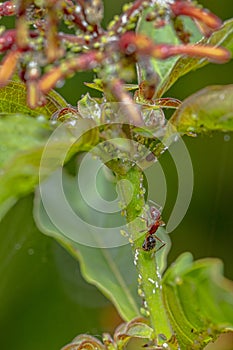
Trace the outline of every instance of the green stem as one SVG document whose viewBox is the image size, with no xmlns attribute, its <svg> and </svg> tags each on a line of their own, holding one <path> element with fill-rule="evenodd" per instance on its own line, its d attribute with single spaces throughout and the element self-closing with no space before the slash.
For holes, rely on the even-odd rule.
<svg viewBox="0 0 233 350">
<path fill-rule="evenodd" d="M 126 205 L 126 214 L 129 227 L 130 237 L 133 253 L 135 258 L 134 261 L 138 271 L 138 277 L 139 285 L 138 290 L 144 301 L 144 307 L 142 310 L 146 316 L 150 317 L 150 323 L 154 330 L 154 337 L 156 344 L 160 345 L 172 337 L 172 332 L 171 328 L 163 301 L 162 290 L 161 277 L 156 259 L 156 252 L 153 253 L 145 251 L 141 248 L 145 237 L 145 233 L 140 233 L 141 229 L 145 229 L 145 222 L 139 217 L 141 216 L 145 205 L 144 198 L 144 191 L 142 187 L 142 172 L 135 166 L 129 170 L 124 174 L 118 175 L 118 180 L 128 180 L 126 181 L 119 181 L 119 191 L 122 200 Z M 130 189 L 128 182 L 129 181 L 133 189 L 133 193 L 129 193 Z M 128 203 L 127 199 L 131 197 L 133 199 Z"/>
</svg>

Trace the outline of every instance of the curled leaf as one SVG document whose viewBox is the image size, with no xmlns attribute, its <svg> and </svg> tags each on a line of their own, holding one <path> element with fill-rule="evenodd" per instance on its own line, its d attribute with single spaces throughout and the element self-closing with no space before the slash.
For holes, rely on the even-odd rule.
<svg viewBox="0 0 233 350">
<path fill-rule="evenodd" d="M 181 350 L 194 349 L 198 350 L 202 349 L 211 341 L 215 339 L 222 332 L 229 330 L 233 330 L 233 283 L 222 276 L 223 265 L 220 260 L 212 258 L 204 259 L 194 262 L 190 253 L 185 253 L 179 257 L 175 263 L 168 268 L 163 278 L 163 290 L 164 302 L 173 328 L 176 334 L 178 341 Z"/>
<path fill-rule="evenodd" d="M 116 344 L 123 346 L 125 346 L 130 339 L 135 338 L 140 338 L 147 339 L 151 340 L 153 337 L 154 331 L 148 324 L 147 320 L 141 317 L 138 317 L 127 323 L 123 324 L 120 325 L 116 330 L 114 334 L 114 340 Z"/>
<path fill-rule="evenodd" d="M 68 344 L 61 349 L 62 350 L 105 350 L 105 348 L 103 344 L 96 338 L 92 336 L 85 334 L 77 336 L 70 344 Z"/>
<path fill-rule="evenodd" d="M 21 55 L 20 51 L 18 50 L 12 50 L 5 56 L 0 67 L 0 87 L 6 85 L 8 81 L 12 76 L 16 68 L 16 66 Z"/>
<path fill-rule="evenodd" d="M 209 11 L 205 9 L 200 8 L 186 1 L 175 1 L 172 5 L 171 3 L 171 8 L 175 16 L 183 15 L 191 17 L 199 20 L 203 22 L 204 24 L 213 29 L 218 29 L 221 25 L 221 20 L 215 15 Z"/>
<path fill-rule="evenodd" d="M 170 120 L 171 123 L 176 127 L 179 132 L 186 133 L 197 133 L 216 130 L 223 131 L 233 131 L 233 85 L 228 85 L 222 86 L 210 86 L 197 92 L 186 99 L 176 111 Z"/>
</svg>

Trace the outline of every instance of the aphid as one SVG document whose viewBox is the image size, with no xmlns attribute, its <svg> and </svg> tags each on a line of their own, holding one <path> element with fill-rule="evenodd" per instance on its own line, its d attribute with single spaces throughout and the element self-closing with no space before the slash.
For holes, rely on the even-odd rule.
<svg viewBox="0 0 233 350">
<path fill-rule="evenodd" d="M 154 249 L 156 245 L 157 240 L 161 242 L 162 244 L 157 250 L 157 251 L 161 249 L 166 243 L 163 241 L 155 234 L 158 229 L 160 226 L 164 226 L 165 224 L 161 219 L 161 211 L 152 205 L 150 208 L 150 217 L 149 221 L 147 220 L 148 231 L 147 232 L 146 236 L 142 245 L 142 249 L 145 251 L 150 251 Z M 149 224 L 150 220 L 152 222 Z"/>
</svg>

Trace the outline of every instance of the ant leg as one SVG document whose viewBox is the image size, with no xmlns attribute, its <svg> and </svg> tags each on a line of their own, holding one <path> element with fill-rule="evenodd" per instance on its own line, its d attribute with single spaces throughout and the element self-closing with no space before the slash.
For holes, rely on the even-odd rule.
<svg viewBox="0 0 233 350">
<path fill-rule="evenodd" d="M 143 217 L 139 216 L 139 218 L 141 218 L 144 222 L 145 220 L 147 227 L 148 225 L 148 220 Z M 143 230 L 138 231 L 141 233 L 142 232 L 146 232 L 149 230 L 147 229 Z"/>
<path fill-rule="evenodd" d="M 166 245 L 166 242 L 160 240 L 161 243 L 162 241 L 162 245 L 157 249 L 156 248 L 156 252 L 157 252 L 161 249 Z"/>
<path fill-rule="evenodd" d="M 157 235 L 153 234 L 153 235 L 158 241 L 162 243 L 160 247 L 157 249 L 156 248 L 156 252 L 163 248 L 166 244 L 166 242 L 160 239 Z"/>
<path fill-rule="evenodd" d="M 157 235 L 153 234 L 154 237 L 162 243 L 166 244 L 166 242 L 165 242 L 158 237 Z"/>
<path fill-rule="evenodd" d="M 154 205 L 158 211 L 159 209 L 160 213 L 162 210 L 162 206 L 161 206 L 157 203 L 154 201 L 149 199 L 148 202 Z"/>
</svg>

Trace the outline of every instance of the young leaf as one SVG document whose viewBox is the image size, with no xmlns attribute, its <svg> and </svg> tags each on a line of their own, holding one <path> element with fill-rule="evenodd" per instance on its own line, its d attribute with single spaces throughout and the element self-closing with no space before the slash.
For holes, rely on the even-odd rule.
<svg viewBox="0 0 233 350">
<path fill-rule="evenodd" d="M 160 97 L 182 76 L 193 70 L 195 70 L 204 66 L 210 62 L 207 59 L 191 57 L 180 57 L 176 62 L 169 74 L 163 81 L 160 87 L 157 95 Z M 211 35 L 209 38 L 204 38 L 197 43 L 201 45 L 209 44 L 207 45 L 220 46 L 227 48 L 233 55 L 233 19 L 225 21 L 222 27 Z"/>
<path fill-rule="evenodd" d="M 61 350 L 82 350 L 80 349 L 86 350 L 84 349 L 91 350 L 103 350 L 107 349 L 105 347 L 97 338 L 87 334 L 83 334 L 78 336 L 73 340 L 73 341 L 62 348 Z"/>
<path fill-rule="evenodd" d="M 218 86 L 210 86 L 199 91 L 187 98 L 176 111 L 171 118 L 170 121 L 177 129 L 180 133 L 197 133 L 216 130 L 223 131 L 233 131 L 233 85 L 228 85 L 222 86 Z"/>
<path fill-rule="evenodd" d="M 137 29 L 137 33 L 144 34 L 146 35 L 157 43 L 161 43 L 178 44 L 179 41 L 171 24 L 168 24 L 164 27 L 159 29 L 155 29 L 152 23 L 146 21 L 146 16 L 150 11 L 145 11 L 138 25 Z M 151 59 L 150 61 L 154 70 L 158 76 L 160 80 L 160 85 L 163 80 L 167 78 L 171 69 L 175 63 L 178 57 L 173 57 L 166 60 Z M 142 76 L 139 76 L 138 79 L 141 83 L 141 79 L 146 80 L 144 65 L 139 62 L 138 67 L 139 74 L 142 74 Z"/>
<path fill-rule="evenodd" d="M 66 102 L 58 93 L 53 90 L 46 96 L 46 103 L 44 106 L 34 109 L 30 109 L 27 105 L 27 100 L 26 85 L 18 81 L 11 81 L 8 85 L 0 88 L 0 113 L 4 113 L 8 114 L 13 113 L 21 113 L 26 115 L 35 117 L 41 115 L 48 117 L 51 117 L 57 110 L 67 106 Z"/>
<path fill-rule="evenodd" d="M 101 234 L 105 226 L 110 246 L 114 239 L 118 241 L 118 236 L 114 237 L 110 228 L 113 223 L 114 218 L 112 215 L 104 213 L 98 213 L 83 202 L 81 194 L 76 188 L 77 179 L 73 178 L 65 173 L 62 176 L 63 182 L 62 191 L 64 191 L 66 200 L 69 204 L 75 214 L 74 219 L 69 213 L 66 208 L 64 200 L 59 195 L 59 188 L 57 187 L 58 173 L 54 173 L 47 181 L 40 186 L 40 192 L 37 191 L 35 202 L 34 215 L 37 224 L 42 232 L 57 239 L 80 263 L 83 276 L 88 282 L 97 286 L 114 304 L 124 320 L 129 320 L 139 315 L 139 298 L 137 294 L 137 276 L 133 261 L 131 250 L 128 244 L 122 245 L 115 248 L 105 248 L 107 244 L 103 239 Z M 52 199 L 49 211 L 44 205 L 45 196 L 47 196 L 46 201 Z M 106 180 L 102 179 L 102 189 L 111 192 L 106 184 Z M 120 229 L 116 226 L 115 235 L 119 235 L 120 241 Z M 54 207 L 55 216 L 51 217 L 51 211 Z M 116 217 L 116 223 L 119 227 L 119 219 Z M 61 228 L 62 222 L 65 222 L 65 226 Z M 72 226 L 74 231 L 71 234 Z M 94 191 L 90 190 L 90 194 Z M 61 221 L 58 223 L 59 217 Z M 87 223 L 91 220 L 90 224 Z"/>
<path fill-rule="evenodd" d="M 233 283 L 222 276 L 223 265 L 220 260 L 212 258 L 204 259 L 194 262 L 190 253 L 185 253 L 178 258 L 175 263 L 170 266 L 163 277 L 163 292 L 165 305 L 179 344 L 181 350 L 192 349 L 203 349 L 209 341 L 213 340 L 222 332 L 229 330 L 233 330 Z"/>
<path fill-rule="evenodd" d="M 149 340 L 153 339 L 154 331 L 147 323 L 146 319 L 142 318 L 143 317 L 139 317 L 134 319 L 127 323 L 121 324 L 116 330 L 114 334 L 114 340 L 117 346 L 117 349 L 125 349 L 126 344 L 127 344 L 130 339 L 135 338 L 149 339 Z"/>
<path fill-rule="evenodd" d="M 146 21 L 146 17 L 151 10 L 145 11 L 138 25 L 137 32 L 146 35 L 153 40 L 156 44 L 163 43 L 178 45 L 180 41 L 174 29 L 172 24 L 168 24 L 161 28 L 154 28 L 153 23 Z M 170 79 L 170 75 L 180 57 L 172 57 L 166 60 L 152 59 L 150 61 L 154 71 L 159 77 L 159 82 L 157 88 L 160 91 L 165 82 Z M 189 18 L 181 18 L 185 25 L 185 29 L 190 32 L 191 36 L 190 41 L 194 42 L 200 39 L 200 34 L 196 26 L 193 21 Z M 138 79 L 141 83 L 141 77 L 143 80 L 147 80 L 143 63 L 138 62 L 138 72 L 143 76 L 139 76 Z M 156 96 L 159 97 L 161 96 L 161 92 L 156 92 Z"/>
</svg>

